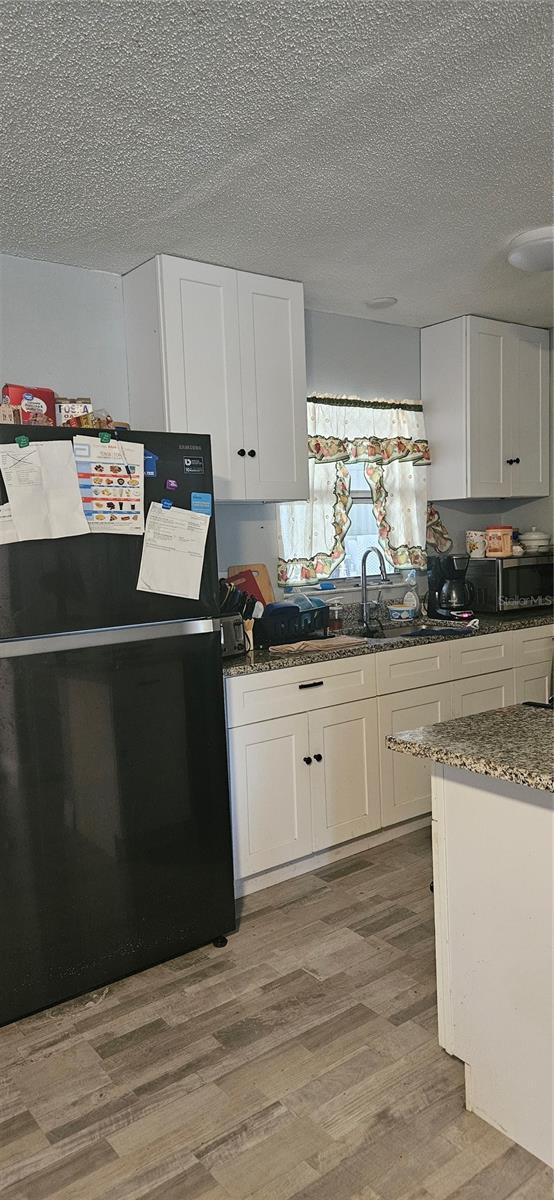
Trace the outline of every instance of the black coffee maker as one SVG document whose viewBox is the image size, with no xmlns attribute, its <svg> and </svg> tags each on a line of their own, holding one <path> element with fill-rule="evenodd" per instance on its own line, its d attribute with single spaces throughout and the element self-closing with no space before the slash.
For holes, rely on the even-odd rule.
<svg viewBox="0 0 554 1200">
<path fill-rule="evenodd" d="M 467 582 L 465 577 L 469 561 L 469 555 L 431 556 L 428 561 L 428 587 L 427 608 L 428 616 L 439 619 L 466 620 L 472 617 L 473 613 L 470 607 L 474 593 L 473 585 Z"/>
</svg>

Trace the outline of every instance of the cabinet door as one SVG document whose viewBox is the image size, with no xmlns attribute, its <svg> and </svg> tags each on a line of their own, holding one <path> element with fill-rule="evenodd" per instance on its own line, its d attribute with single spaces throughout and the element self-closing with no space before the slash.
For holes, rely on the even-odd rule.
<svg viewBox="0 0 554 1200">
<path fill-rule="evenodd" d="M 513 418 L 517 388 L 517 339 L 514 335 L 512 326 L 506 323 L 471 317 L 468 321 L 468 402 L 469 436 L 468 493 L 470 497 L 504 497 L 512 495 L 512 468 L 506 460 L 516 454 L 513 448 Z"/>
<path fill-rule="evenodd" d="M 381 809 L 383 826 L 388 826 L 431 811 L 431 761 L 387 750 L 384 742 L 387 735 L 447 720 L 451 717 L 451 685 L 447 683 L 412 690 L 381 697 L 378 702 L 381 773 Z"/>
<path fill-rule="evenodd" d="M 366 700 L 319 710 L 309 714 L 309 732 L 311 764 L 310 769 L 314 849 L 319 850 L 367 833 L 380 827 L 380 801 L 377 704 L 376 700 Z"/>
<path fill-rule="evenodd" d="M 452 718 L 474 714 L 505 707 L 515 702 L 515 694 L 513 674 L 512 670 L 505 670 L 472 678 L 456 680 L 452 685 Z"/>
<path fill-rule="evenodd" d="M 308 498 L 308 474 L 303 289 L 300 283 L 237 272 L 244 424 L 246 481 L 246 498 L 254 500 L 295 500 Z"/>
<path fill-rule="evenodd" d="M 163 341 L 169 430 L 173 432 L 209 433 L 211 437 L 215 497 L 220 500 L 245 499 L 245 458 L 238 453 L 244 449 L 236 272 L 230 269 L 166 256 L 161 257 L 161 292 Z"/>
<path fill-rule="evenodd" d="M 517 459 L 512 467 L 512 496 L 540 496 L 549 494 L 549 443 L 548 356 L 549 336 L 546 330 L 516 326 L 513 333 L 517 340 L 517 392 L 514 396 L 513 433 L 513 443 L 508 456 Z"/>
<path fill-rule="evenodd" d="M 309 755 L 308 720 L 307 715 L 297 715 L 233 729 L 229 734 L 229 759 L 231 803 L 233 818 L 236 878 L 243 878 L 264 870 L 299 858 L 312 852 L 312 840 L 310 789 L 310 767 L 303 759 Z"/>
<path fill-rule="evenodd" d="M 522 703 L 526 701 L 533 701 L 541 703 L 547 702 L 552 692 L 552 663 L 550 659 L 541 663 L 536 663 L 516 668 L 514 672 L 515 678 L 515 703 Z"/>
</svg>

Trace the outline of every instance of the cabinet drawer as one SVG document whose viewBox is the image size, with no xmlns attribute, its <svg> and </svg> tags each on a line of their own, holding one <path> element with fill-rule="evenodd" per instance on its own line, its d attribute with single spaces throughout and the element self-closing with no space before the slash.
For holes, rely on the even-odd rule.
<svg viewBox="0 0 554 1200">
<path fill-rule="evenodd" d="M 449 647 L 450 653 L 451 679 L 457 679 L 480 675 L 486 672 L 499 671 L 511 668 L 513 664 L 513 636 L 511 632 L 500 634 L 494 634 L 472 637 L 462 638 L 452 641 Z"/>
<path fill-rule="evenodd" d="M 519 704 L 528 701 L 546 703 L 551 695 L 552 683 L 552 659 L 542 662 L 532 663 L 525 666 L 517 667 L 514 672 L 515 680 L 515 702 Z"/>
<path fill-rule="evenodd" d="M 554 647 L 553 639 L 554 633 L 554 625 L 547 625 L 513 631 L 514 647 L 514 666 L 519 667 L 551 660 Z"/>
<path fill-rule="evenodd" d="M 438 643 L 421 646 L 408 644 L 400 649 L 384 652 L 377 655 L 376 667 L 377 687 L 378 694 L 385 694 L 447 681 L 450 679 L 449 647 L 447 643 Z"/>
<path fill-rule="evenodd" d="M 452 684 L 452 717 L 457 718 L 509 706 L 515 702 L 514 679 L 514 674 L 512 670 L 484 673 L 477 678 L 461 679 L 455 680 Z"/>
<path fill-rule="evenodd" d="M 360 655 L 355 657 L 269 671 L 242 677 L 230 678 L 226 682 L 227 725 L 231 728 L 276 717 L 322 708 L 342 703 L 369 698 L 375 695 L 375 655 Z"/>
</svg>

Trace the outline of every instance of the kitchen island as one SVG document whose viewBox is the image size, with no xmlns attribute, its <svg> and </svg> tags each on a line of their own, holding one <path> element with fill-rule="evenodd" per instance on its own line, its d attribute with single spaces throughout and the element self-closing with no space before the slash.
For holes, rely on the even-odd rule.
<svg viewBox="0 0 554 1200">
<path fill-rule="evenodd" d="M 554 889 L 553 885 L 554 715 L 548 708 L 515 705 L 387 737 L 388 749 L 432 760 L 432 835 L 440 1045 L 465 1063 L 466 1106 L 547 1163 L 554 1166 L 554 1066 L 552 950 Z"/>
</svg>

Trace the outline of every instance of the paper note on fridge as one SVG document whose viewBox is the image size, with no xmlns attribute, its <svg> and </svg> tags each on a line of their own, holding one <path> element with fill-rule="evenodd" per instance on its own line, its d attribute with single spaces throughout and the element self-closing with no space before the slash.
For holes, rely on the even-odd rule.
<svg viewBox="0 0 554 1200">
<path fill-rule="evenodd" d="M 199 599 L 205 548 L 210 518 L 204 514 L 173 507 L 163 508 L 160 503 L 152 502 L 148 512 L 137 590 L 146 591 L 192 599 Z"/>
<path fill-rule="evenodd" d="M 19 540 L 17 534 L 11 513 L 11 507 L 8 502 L 0 506 L 0 545 L 11 543 L 15 542 Z"/>
<path fill-rule="evenodd" d="M 12 520 L 18 540 L 46 539 L 80 535 L 90 532 L 84 517 L 71 441 L 49 442 L 34 442 L 25 447 L 14 444 L 0 448 L 0 465 L 9 501 Z"/>
<path fill-rule="evenodd" d="M 73 437 L 73 446 L 84 513 L 92 533 L 142 534 L 144 529 L 144 444 L 121 441 L 113 438 L 107 443 L 96 437 L 83 434 Z"/>
</svg>

